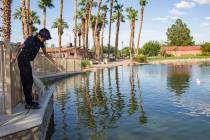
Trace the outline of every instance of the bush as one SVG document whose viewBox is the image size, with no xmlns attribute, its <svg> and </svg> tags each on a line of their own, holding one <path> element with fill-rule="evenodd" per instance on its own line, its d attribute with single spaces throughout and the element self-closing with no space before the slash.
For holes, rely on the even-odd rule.
<svg viewBox="0 0 210 140">
<path fill-rule="evenodd" d="M 138 56 L 134 57 L 134 61 L 141 63 L 143 63 L 147 62 L 147 59 L 145 55 L 136 55 Z"/>
<path fill-rule="evenodd" d="M 159 42 L 155 41 L 149 41 L 149 42 L 144 44 L 143 49 L 143 54 L 147 56 L 157 56 L 159 54 L 161 46 Z"/>
<path fill-rule="evenodd" d="M 206 55 L 210 54 L 210 43 L 206 43 L 202 45 L 201 46 L 202 52 L 205 56 Z"/>
<path fill-rule="evenodd" d="M 81 66 L 82 68 L 86 68 L 91 67 L 91 64 L 89 60 L 82 60 L 81 62 Z"/>
</svg>

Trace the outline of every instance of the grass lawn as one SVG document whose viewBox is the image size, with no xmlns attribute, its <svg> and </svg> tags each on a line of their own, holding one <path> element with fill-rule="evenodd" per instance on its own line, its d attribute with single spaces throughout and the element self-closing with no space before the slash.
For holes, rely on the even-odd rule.
<svg viewBox="0 0 210 140">
<path fill-rule="evenodd" d="M 170 57 L 157 56 L 153 57 L 147 57 L 147 60 L 149 61 L 153 61 L 168 60 L 183 59 L 201 59 L 210 58 L 210 56 L 206 55 L 195 55 L 197 56 L 193 55 L 183 55 L 185 56 L 173 57 L 174 56 Z"/>
</svg>

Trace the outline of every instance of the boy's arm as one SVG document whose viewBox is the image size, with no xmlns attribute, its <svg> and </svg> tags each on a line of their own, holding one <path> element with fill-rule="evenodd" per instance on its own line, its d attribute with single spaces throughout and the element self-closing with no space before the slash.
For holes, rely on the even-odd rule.
<svg viewBox="0 0 210 140">
<path fill-rule="evenodd" d="M 59 66 L 55 61 L 56 60 L 52 60 L 54 59 L 47 53 L 46 48 L 47 47 L 43 47 L 42 50 L 45 56 L 46 57 L 47 57 L 50 62 L 53 63 L 56 68 L 61 71 L 63 70 L 63 67 Z"/>
<path fill-rule="evenodd" d="M 15 63 L 15 62 L 17 59 L 19 55 L 22 50 L 22 47 L 23 49 L 25 45 L 24 44 L 20 44 L 16 51 L 17 51 L 16 55 L 14 55 L 16 56 L 11 59 L 11 63 Z"/>
</svg>

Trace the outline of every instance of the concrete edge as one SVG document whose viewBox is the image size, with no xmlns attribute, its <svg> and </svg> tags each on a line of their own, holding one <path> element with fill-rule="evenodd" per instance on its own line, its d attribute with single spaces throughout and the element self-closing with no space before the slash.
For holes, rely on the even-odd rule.
<svg viewBox="0 0 210 140">
<path fill-rule="evenodd" d="M 5 123 L 5 125 L 1 126 L 0 127 L 0 137 L 3 137 L 12 134 L 22 131 L 38 126 L 42 124 L 43 119 L 45 112 L 46 109 L 48 105 L 48 103 L 53 95 L 53 93 L 55 89 L 53 88 L 52 88 L 48 90 L 46 95 L 41 101 L 40 103 L 41 105 L 41 109 L 37 110 L 30 110 L 25 116 L 25 113 L 17 117 L 21 117 L 15 122 L 10 124 L 9 122 Z M 12 118 L 14 119 L 16 118 Z M 10 120 L 12 121 L 12 119 Z M 13 120 L 14 121 L 16 120 Z"/>
</svg>

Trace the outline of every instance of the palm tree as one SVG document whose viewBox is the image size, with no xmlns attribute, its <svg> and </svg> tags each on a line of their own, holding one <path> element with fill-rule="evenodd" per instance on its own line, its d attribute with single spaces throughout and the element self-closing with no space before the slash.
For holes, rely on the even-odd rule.
<svg viewBox="0 0 210 140">
<path fill-rule="evenodd" d="M 103 5 L 101 8 L 102 12 L 103 22 L 102 28 L 101 41 L 101 50 L 102 48 L 101 54 L 101 58 L 103 61 L 103 45 L 104 47 L 103 43 L 104 37 L 104 33 L 105 25 L 107 24 L 107 20 L 106 20 L 108 8 L 107 5 Z"/>
<path fill-rule="evenodd" d="M 28 30 L 29 32 L 28 27 L 27 15 L 26 10 L 26 1 L 25 0 L 21 0 L 21 15 L 22 19 L 23 31 L 23 36 L 25 40 L 29 35 L 29 33 Z"/>
<path fill-rule="evenodd" d="M 130 35 L 130 45 L 129 43 L 130 49 L 130 59 L 132 60 L 133 59 L 134 47 L 134 40 L 135 26 L 135 21 L 137 20 L 138 12 L 138 11 L 131 7 L 128 7 L 126 10 L 128 14 L 127 16 L 130 21 L 130 26 L 131 30 Z"/>
<path fill-rule="evenodd" d="M 61 37 L 63 33 L 63 28 L 61 28 L 64 22 L 63 21 L 63 16 L 62 18 L 63 10 L 63 0 L 60 0 L 60 16 L 58 20 L 57 19 L 58 23 L 58 28 L 59 42 L 59 48 L 60 48 L 59 52 L 61 55 Z"/>
<path fill-rule="evenodd" d="M 82 29 L 82 25 L 81 24 L 77 24 L 76 31 L 77 29 L 76 33 L 77 31 L 77 35 L 79 39 L 79 48 L 81 45 L 81 41 L 82 31 L 81 27 Z M 75 34 L 75 26 L 73 29 L 73 33 Z"/>
<path fill-rule="evenodd" d="M 68 28 L 69 28 L 68 24 L 63 20 L 61 20 L 58 18 L 54 20 L 56 21 L 53 22 L 52 28 L 57 28 L 58 30 L 58 35 L 60 35 L 59 42 L 59 48 L 61 48 L 61 37 L 63 33 L 63 29 Z"/>
<path fill-rule="evenodd" d="M 85 21 L 86 23 L 85 14 L 85 8 L 80 8 L 79 12 L 78 10 L 77 12 L 77 16 L 80 20 L 81 18 L 81 28 L 82 42 L 82 46 L 84 50 L 85 48 Z"/>
<path fill-rule="evenodd" d="M 35 24 L 40 24 L 40 22 L 39 17 L 38 17 L 36 12 L 32 11 L 30 11 L 30 15 L 29 20 L 30 18 L 31 23 L 29 27 L 29 29 L 32 33 L 36 31 L 35 29 L 36 29 L 34 25 Z M 13 17 L 15 20 L 19 19 L 17 20 L 22 20 L 21 11 L 22 13 L 21 9 L 22 11 L 22 8 L 18 8 L 18 10 L 17 8 L 14 14 L 13 13 Z M 23 29 L 23 26 L 22 27 Z"/>
<path fill-rule="evenodd" d="M 110 46 L 111 32 L 111 27 L 112 21 L 111 23 L 112 16 L 113 4 L 114 0 L 109 0 L 110 2 L 110 12 L 109 25 L 109 32 L 108 45 L 108 59 L 110 56 Z"/>
<path fill-rule="evenodd" d="M 115 59 L 117 56 L 118 46 L 119 38 L 120 24 L 121 22 L 125 22 L 123 14 L 122 14 L 124 10 L 123 9 L 123 5 L 122 5 L 118 3 L 116 3 L 116 5 L 114 7 L 114 14 L 112 20 L 115 21 L 116 21 L 116 31 L 115 46 Z"/>
<path fill-rule="evenodd" d="M 86 40 L 85 45 L 85 49 L 88 50 L 89 46 L 89 27 L 91 14 L 93 5 L 93 2 L 95 1 L 91 0 L 80 0 L 80 5 L 84 5 L 85 7 L 85 17 L 86 21 L 85 26 L 85 42 Z"/>
<path fill-rule="evenodd" d="M 28 34 L 29 36 L 32 35 L 32 27 L 31 29 L 32 25 L 30 18 L 30 0 L 26 0 L 26 12 L 27 24 Z"/>
<path fill-rule="evenodd" d="M 138 35 L 137 46 L 137 52 L 139 48 L 140 37 L 142 30 L 143 20 L 144 12 L 144 8 L 148 2 L 147 0 L 139 0 L 139 1 L 141 8 L 140 12 L 141 10 L 140 15 L 140 26 Z"/>
<path fill-rule="evenodd" d="M 96 20 L 95 26 L 95 30 L 93 38 L 93 45 L 95 49 L 96 47 L 96 35 L 98 24 L 98 22 L 100 14 L 101 8 L 102 0 L 99 0 L 98 5 L 98 10 Z"/>
<path fill-rule="evenodd" d="M 6 41 L 10 41 L 11 29 L 11 2 L 13 1 L 9 0 L 3 0 L 2 4 L 3 6 L 3 16 L 2 14 L 3 21 L 3 25 L 2 29 L 3 35 L 3 40 Z"/>
<path fill-rule="evenodd" d="M 74 44 L 75 50 L 74 57 L 76 57 L 76 53 L 77 41 L 77 0 L 75 0 L 75 27 L 76 31 L 75 29 L 74 40 Z"/>
<path fill-rule="evenodd" d="M 94 49 L 96 53 L 96 57 L 98 60 L 101 59 L 101 53 L 100 38 L 100 33 L 103 23 L 103 19 L 101 15 L 100 15 L 98 19 L 97 30 L 97 31 L 95 31 L 96 21 L 97 17 L 95 16 L 91 16 L 91 23 L 93 40 L 94 40 L 94 33 L 96 32 L 95 41 L 96 39 L 96 47 Z"/>
<path fill-rule="evenodd" d="M 41 10 L 42 8 L 43 12 L 43 22 L 42 20 L 43 28 L 47 27 L 46 26 L 46 9 L 48 8 L 52 8 L 55 6 L 52 4 L 52 0 L 40 0 L 38 5 Z"/>
</svg>

